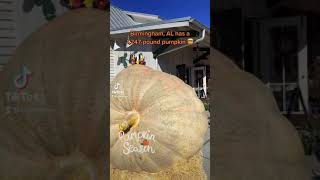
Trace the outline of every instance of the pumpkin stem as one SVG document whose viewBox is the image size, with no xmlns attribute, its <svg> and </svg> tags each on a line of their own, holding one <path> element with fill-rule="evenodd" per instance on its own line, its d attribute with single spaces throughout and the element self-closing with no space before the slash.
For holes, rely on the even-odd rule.
<svg viewBox="0 0 320 180">
<path fill-rule="evenodd" d="M 131 129 L 131 128 L 135 127 L 139 124 L 140 118 L 140 116 L 138 112 L 134 111 L 130 111 L 127 115 L 126 120 L 127 121 L 125 121 L 119 125 L 119 130 L 124 132 L 125 133 L 129 132 Z"/>
</svg>

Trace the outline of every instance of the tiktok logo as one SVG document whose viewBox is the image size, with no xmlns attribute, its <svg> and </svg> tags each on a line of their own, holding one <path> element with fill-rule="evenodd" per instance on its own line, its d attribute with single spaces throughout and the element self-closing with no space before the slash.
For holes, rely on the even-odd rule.
<svg viewBox="0 0 320 180">
<path fill-rule="evenodd" d="M 120 83 L 116 83 L 114 86 L 114 89 L 117 90 L 119 89 L 120 85 Z"/>
<path fill-rule="evenodd" d="M 122 82 L 115 82 L 114 85 L 110 86 L 112 87 L 111 93 L 113 98 L 114 97 L 119 97 L 123 98 L 127 97 L 125 95 L 125 91 L 124 93 Z"/>
<path fill-rule="evenodd" d="M 31 79 L 31 74 L 32 76 L 31 70 L 30 72 L 26 66 L 23 66 L 21 70 L 20 74 L 17 75 L 14 79 L 14 83 L 17 89 L 21 90 L 26 88 L 28 85 Z"/>
</svg>

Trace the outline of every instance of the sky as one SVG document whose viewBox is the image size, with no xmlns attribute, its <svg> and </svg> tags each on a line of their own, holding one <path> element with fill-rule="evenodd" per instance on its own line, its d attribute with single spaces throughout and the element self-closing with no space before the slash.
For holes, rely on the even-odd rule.
<svg viewBox="0 0 320 180">
<path fill-rule="evenodd" d="M 111 4 L 125 10 L 130 11 L 139 12 L 143 13 L 159 15 L 162 19 L 169 19 L 185 17 L 190 16 L 196 19 L 208 27 L 210 27 L 210 0 L 111 0 Z"/>
</svg>

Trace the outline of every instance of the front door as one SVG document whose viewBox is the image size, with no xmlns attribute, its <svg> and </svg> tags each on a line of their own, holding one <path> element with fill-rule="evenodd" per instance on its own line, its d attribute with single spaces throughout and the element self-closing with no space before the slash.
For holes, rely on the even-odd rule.
<svg viewBox="0 0 320 180">
<path fill-rule="evenodd" d="M 300 88 L 303 102 L 308 110 L 308 86 L 307 63 L 306 23 L 306 17 L 289 17 L 287 18 L 275 18 L 259 21 L 258 50 L 259 52 L 254 61 L 254 73 L 264 81 L 272 90 L 280 110 L 286 114 L 289 106 L 293 112 L 302 112 L 303 110 L 301 102 L 297 101 L 292 102 L 290 100 L 296 88 Z"/>
<path fill-rule="evenodd" d="M 200 66 L 202 67 L 192 67 L 192 74 L 191 76 L 192 86 L 196 93 L 197 93 L 198 97 L 202 98 L 206 98 L 207 96 L 207 82 L 206 71 L 206 67 L 204 66 Z"/>
</svg>

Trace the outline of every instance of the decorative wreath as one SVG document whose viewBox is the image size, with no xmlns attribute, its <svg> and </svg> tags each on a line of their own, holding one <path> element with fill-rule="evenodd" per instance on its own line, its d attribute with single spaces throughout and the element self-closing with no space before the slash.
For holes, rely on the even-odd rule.
<svg viewBox="0 0 320 180">
<path fill-rule="evenodd" d="M 43 14 L 48 21 L 54 19 L 56 16 L 56 10 L 54 5 L 52 1 L 53 0 L 24 0 L 23 3 L 23 11 L 27 13 L 30 13 L 33 9 L 36 6 L 41 7 Z"/>
</svg>

